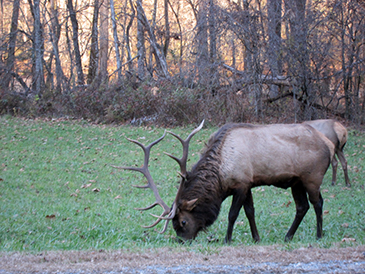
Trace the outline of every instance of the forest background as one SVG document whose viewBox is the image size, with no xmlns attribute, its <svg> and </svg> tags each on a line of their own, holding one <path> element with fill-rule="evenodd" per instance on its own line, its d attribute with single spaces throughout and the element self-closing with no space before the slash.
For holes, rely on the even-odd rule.
<svg viewBox="0 0 365 274">
<path fill-rule="evenodd" d="M 337 118 L 356 125 L 365 125 L 365 3 L 359 0 L 152 0 L 47 0 L 1 0 L 0 21 L 0 113 L 31 117 L 41 116 L 82 118 L 98 122 L 130 122 L 137 125 L 147 123 L 174 126 L 200 122 L 204 118 L 211 123 L 217 125 L 229 122 L 277 122 L 290 123 L 319 118 Z"/>
</svg>

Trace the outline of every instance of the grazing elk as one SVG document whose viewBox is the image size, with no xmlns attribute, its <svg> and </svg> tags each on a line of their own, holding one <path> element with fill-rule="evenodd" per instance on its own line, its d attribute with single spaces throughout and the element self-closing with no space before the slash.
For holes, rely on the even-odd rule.
<svg viewBox="0 0 365 274">
<path fill-rule="evenodd" d="M 187 173 L 186 164 L 188 153 L 189 141 L 203 126 L 203 122 L 184 140 L 170 131 L 183 145 L 183 156 L 180 158 L 167 154 L 179 163 L 182 177 L 179 188 L 171 209 L 164 203 L 158 193 L 157 188 L 148 170 L 148 165 L 150 150 L 153 146 L 163 139 L 166 134 L 146 147 L 137 141 L 131 140 L 142 148 L 145 154 L 144 164 L 141 168 L 133 167 L 116 167 L 116 168 L 133 170 L 143 173 L 147 179 L 147 185 L 139 187 L 151 188 L 157 201 L 148 207 L 140 210 L 147 210 L 159 204 L 163 209 L 163 213 L 159 216 L 153 215 L 157 218 L 156 222 L 147 227 L 153 227 L 162 220 L 167 220 L 161 234 L 166 230 L 169 220 L 173 221 L 173 227 L 178 237 L 184 240 L 194 239 L 200 230 L 204 230 L 212 224 L 217 218 L 223 201 L 229 196 L 233 195 L 232 203 L 229 213 L 228 227 L 225 241 L 230 243 L 235 222 L 239 214 L 241 207 L 243 207 L 249 222 L 253 239 L 257 242 L 260 240 L 255 221 L 253 201 L 251 188 L 263 185 L 272 185 L 282 188 L 291 188 L 296 207 L 295 219 L 285 237 L 286 241 L 291 240 L 301 222 L 309 208 L 307 195 L 315 210 L 317 222 L 317 238 L 322 238 L 322 213 L 323 201 L 320 191 L 321 184 L 334 152 L 334 145 L 318 131 L 307 125 L 302 124 L 282 125 L 277 124 L 264 126 L 245 124 L 227 124 L 220 128 L 210 139 L 202 153 L 199 161 Z"/>
<path fill-rule="evenodd" d="M 303 123 L 311 126 L 325 135 L 335 146 L 335 153 L 340 161 L 343 169 L 345 178 L 346 186 L 351 187 L 350 181 L 348 175 L 347 166 L 347 162 L 343 151 L 344 147 L 347 142 L 348 135 L 347 130 L 342 124 L 335 120 L 331 119 L 321 119 L 319 120 L 307 121 Z M 332 160 L 332 185 L 336 185 L 336 177 L 338 162 L 335 155 Z"/>
</svg>

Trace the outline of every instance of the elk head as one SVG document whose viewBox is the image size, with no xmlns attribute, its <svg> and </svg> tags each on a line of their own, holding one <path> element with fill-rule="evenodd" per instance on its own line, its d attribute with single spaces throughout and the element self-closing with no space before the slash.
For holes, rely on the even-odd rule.
<svg viewBox="0 0 365 274">
<path fill-rule="evenodd" d="M 136 208 L 136 210 L 148 210 L 158 205 L 162 207 L 163 211 L 159 216 L 152 214 L 150 214 L 158 219 L 152 224 L 148 226 L 143 226 L 146 228 L 151 228 L 157 225 L 160 221 L 165 220 L 165 225 L 160 233 L 164 233 L 166 231 L 169 221 L 173 219 L 173 225 L 178 237 L 185 239 L 191 239 L 195 238 L 200 229 L 190 211 L 194 208 L 198 198 L 187 201 L 176 201 L 181 191 L 181 185 L 186 181 L 187 173 L 186 167 L 188 156 L 189 143 L 193 136 L 203 127 L 204 119 L 201 124 L 189 134 L 189 136 L 184 140 L 179 136 L 172 132 L 168 132 L 178 139 L 181 143 L 183 147 L 183 154 L 182 158 L 178 158 L 170 154 L 166 153 L 165 154 L 177 161 L 180 167 L 180 171 L 181 181 L 177 196 L 171 207 L 167 206 L 160 196 L 156 185 L 150 173 L 148 168 L 150 152 L 151 148 L 162 140 L 166 134 L 166 130 L 163 136 L 146 146 L 139 142 L 138 141 L 127 138 L 127 140 L 140 146 L 144 152 L 144 162 L 143 166 L 139 168 L 135 167 L 125 167 L 111 166 L 115 168 L 136 171 L 141 173 L 147 178 L 147 184 L 143 186 L 134 186 L 138 188 L 149 188 L 153 191 L 155 198 L 155 202 L 149 206 L 142 208 Z"/>
</svg>

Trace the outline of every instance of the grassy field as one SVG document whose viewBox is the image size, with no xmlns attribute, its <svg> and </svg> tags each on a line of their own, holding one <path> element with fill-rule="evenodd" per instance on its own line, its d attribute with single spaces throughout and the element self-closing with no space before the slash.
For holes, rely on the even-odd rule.
<svg viewBox="0 0 365 274">
<path fill-rule="evenodd" d="M 157 233 L 163 225 L 148 230 L 141 226 L 151 224 L 155 219 L 146 212 L 139 212 L 133 208 L 148 206 L 154 199 L 151 190 L 135 189 L 132 185 L 145 183 L 143 176 L 135 172 L 115 170 L 111 165 L 141 165 L 143 154 L 140 148 L 126 140 L 125 137 L 136 139 L 146 144 L 161 136 L 165 132 L 163 128 L 92 125 L 82 121 L 45 120 L 26 120 L 5 116 L 0 118 L 0 251 L 16 251 L 114 249 L 138 249 L 162 247 L 180 247 L 174 240 L 175 233 L 170 225 L 165 235 Z M 253 190 L 256 213 L 256 220 L 263 245 L 279 244 L 288 249 L 308 245 L 320 247 L 365 245 L 365 163 L 364 159 L 365 143 L 365 133 L 350 130 L 349 140 L 344 152 L 347 156 L 352 187 L 346 189 L 341 166 L 338 170 L 338 181 L 336 186 L 330 186 L 331 168 L 327 173 L 321 190 L 324 200 L 324 238 L 318 242 L 315 237 L 315 216 L 312 206 L 299 228 L 291 243 L 284 243 L 284 236 L 294 217 L 295 206 L 289 190 L 284 190 L 272 187 L 261 187 Z M 152 149 L 150 169 L 161 195 L 167 203 L 171 204 L 176 194 L 178 178 L 178 164 L 162 153 L 165 151 L 179 156 L 182 151 L 177 140 L 168 135 L 163 141 Z M 227 223 L 227 215 L 231 199 L 227 199 L 217 220 L 206 233 L 202 233 L 188 248 L 197 250 L 212 251 L 223 244 Z M 253 245 L 247 221 L 242 211 L 233 233 L 233 245 Z M 217 128 L 205 128 L 193 138 L 190 148 L 189 165 L 197 161 L 200 151 L 211 134 Z M 172 130 L 185 138 L 192 129 L 178 128 Z M 160 214 L 161 208 L 154 208 L 153 213 Z"/>
</svg>

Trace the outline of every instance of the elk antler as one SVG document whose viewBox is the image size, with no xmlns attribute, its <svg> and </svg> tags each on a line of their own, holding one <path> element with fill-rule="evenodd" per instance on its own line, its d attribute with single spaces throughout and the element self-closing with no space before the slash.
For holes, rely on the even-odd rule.
<svg viewBox="0 0 365 274">
<path fill-rule="evenodd" d="M 178 139 L 181 143 L 183 147 L 183 155 L 180 159 L 170 154 L 165 152 L 166 156 L 167 155 L 176 161 L 177 161 L 180 167 L 181 173 L 180 175 L 183 177 L 186 177 L 187 171 L 186 164 L 187 166 L 188 153 L 189 147 L 189 143 L 191 139 L 197 132 L 201 130 L 204 124 L 204 119 L 199 126 L 190 133 L 188 137 L 184 140 L 181 137 L 174 133 L 169 131 L 168 133 L 169 133 Z"/>
<path fill-rule="evenodd" d="M 162 220 L 166 220 L 166 223 L 163 229 L 160 233 L 164 233 L 166 231 L 169 220 L 170 220 L 175 216 L 176 208 L 175 204 L 173 204 L 172 209 L 174 209 L 174 213 L 165 203 L 161 198 L 158 191 L 156 186 L 149 171 L 148 166 L 149 161 L 150 151 L 153 146 L 161 141 L 166 135 L 166 130 L 162 137 L 154 141 L 147 146 L 145 146 L 138 141 L 127 138 L 127 140 L 136 144 L 142 148 L 144 152 L 144 162 L 143 166 L 139 168 L 137 167 L 123 167 L 111 166 L 118 169 L 130 170 L 135 171 L 142 173 L 147 179 L 147 184 L 143 186 L 138 186 L 134 185 L 134 187 L 141 188 L 149 188 L 153 191 L 156 201 L 148 207 L 142 208 L 136 208 L 136 210 L 148 210 L 158 205 L 159 205 L 164 209 L 163 213 L 159 216 L 152 214 L 150 214 L 158 219 L 152 224 L 148 226 L 143 226 L 146 228 L 150 228 L 155 226 Z M 169 215 L 166 217 L 164 216 Z"/>
</svg>

